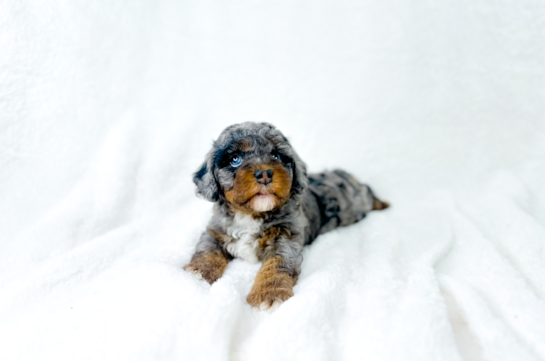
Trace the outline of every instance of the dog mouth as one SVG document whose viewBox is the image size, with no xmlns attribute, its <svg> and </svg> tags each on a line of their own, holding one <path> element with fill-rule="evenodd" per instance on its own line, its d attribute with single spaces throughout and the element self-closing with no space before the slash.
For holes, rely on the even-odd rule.
<svg viewBox="0 0 545 361">
<path fill-rule="evenodd" d="M 248 204 L 254 211 L 259 212 L 265 212 L 273 210 L 277 204 L 278 197 L 273 193 L 258 192 L 249 199 Z"/>
</svg>

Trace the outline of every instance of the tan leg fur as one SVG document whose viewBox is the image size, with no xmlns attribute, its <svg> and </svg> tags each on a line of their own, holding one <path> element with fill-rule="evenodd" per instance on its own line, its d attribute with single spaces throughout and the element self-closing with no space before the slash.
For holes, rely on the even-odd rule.
<svg viewBox="0 0 545 361">
<path fill-rule="evenodd" d="M 263 310 L 274 309 L 294 294 L 292 289 L 295 284 L 295 280 L 288 274 L 281 270 L 282 260 L 281 256 L 275 256 L 265 260 L 260 270 L 257 275 L 251 291 L 247 298 L 247 302 L 253 306 Z"/>
</svg>

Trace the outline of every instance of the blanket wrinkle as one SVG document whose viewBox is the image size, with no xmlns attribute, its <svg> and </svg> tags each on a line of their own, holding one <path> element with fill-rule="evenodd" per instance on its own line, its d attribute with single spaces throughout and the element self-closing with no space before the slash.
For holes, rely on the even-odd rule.
<svg viewBox="0 0 545 361">
<path fill-rule="evenodd" d="M 470 287 L 476 288 L 485 302 L 482 307 L 486 304 L 494 316 L 502 318 L 510 326 L 510 330 L 516 329 L 519 333 L 513 337 L 517 338 L 524 334 L 524 339 L 538 349 L 542 355 L 545 350 L 541 341 L 545 335 L 545 309 L 543 309 L 543 303 L 535 294 L 524 278 L 519 275 L 518 271 L 496 248 L 493 242 L 482 235 L 472 222 L 458 213 L 454 217 L 457 231 L 457 242 L 461 243 L 464 247 L 473 248 L 474 255 L 471 256 L 481 258 L 483 268 L 479 271 L 474 264 L 468 264 L 465 270 L 458 269 L 448 273 L 452 275 L 462 276 Z M 518 314 L 520 309 L 531 309 L 535 311 L 531 314 Z M 506 282 L 510 285 L 509 293 L 504 291 Z M 472 239 L 473 245 L 468 243 L 468 239 Z"/>
<path fill-rule="evenodd" d="M 536 345 L 527 345 L 511 328 L 499 315 L 495 314 L 493 310 L 481 296 L 473 290 L 471 286 L 462 284 L 449 276 L 443 276 L 440 281 L 442 286 L 454 299 L 469 326 L 473 331 L 472 333 L 476 336 L 482 348 L 483 355 L 486 359 L 503 360 L 507 361 L 520 358 L 526 360 L 539 360 L 543 358 L 543 354 L 536 353 L 534 349 Z"/>
</svg>

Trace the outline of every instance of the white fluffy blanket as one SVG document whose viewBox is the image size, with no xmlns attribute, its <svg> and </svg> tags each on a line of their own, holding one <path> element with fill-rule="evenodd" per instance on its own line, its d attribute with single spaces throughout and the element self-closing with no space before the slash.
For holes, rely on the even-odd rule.
<svg viewBox="0 0 545 361">
<path fill-rule="evenodd" d="M 149 0 L 131 8 L 127 2 L 104 1 L 75 4 L 7 1 L 2 18 L 2 106 L 0 217 L 0 360 L 545 360 L 545 103 L 542 5 L 531 1 L 504 2 L 500 10 L 485 1 L 461 1 L 466 5 L 359 1 L 280 3 L 275 7 L 262 3 L 157 2 Z M 211 204 L 195 197 L 191 177 L 219 132 L 229 123 L 246 120 L 270 121 L 284 131 L 311 171 L 341 167 L 371 185 L 378 195 L 392 204 L 390 210 L 372 213 L 360 223 L 325 234 L 305 249 L 301 275 L 291 298 L 272 314 L 252 309 L 245 300 L 260 265 L 233 260 L 222 278 L 211 286 L 182 271 L 211 213 Z"/>
</svg>

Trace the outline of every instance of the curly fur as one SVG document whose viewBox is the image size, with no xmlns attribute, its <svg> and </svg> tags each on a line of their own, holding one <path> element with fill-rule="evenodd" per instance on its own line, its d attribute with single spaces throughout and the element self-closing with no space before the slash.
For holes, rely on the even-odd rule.
<svg viewBox="0 0 545 361">
<path fill-rule="evenodd" d="M 251 262 L 264 261 L 247 301 L 253 306 L 262 309 L 274 308 L 293 295 L 292 289 L 300 272 L 303 246 L 313 241 L 318 235 L 338 227 L 358 222 L 371 210 L 388 208 L 388 204 L 377 199 L 369 187 L 360 183 L 351 175 L 341 170 L 307 175 L 306 166 L 294 150 L 284 135 L 271 124 L 247 122 L 230 126 L 222 132 L 207 155 L 204 162 L 193 178 L 197 188 L 197 194 L 215 204 L 214 213 L 206 231 L 202 235 L 191 262 L 183 268 L 212 283 L 219 278 L 232 258 L 239 257 Z M 265 182 L 257 176 L 267 170 L 272 177 Z M 241 158 L 241 164 L 233 166 L 231 160 Z"/>
</svg>

